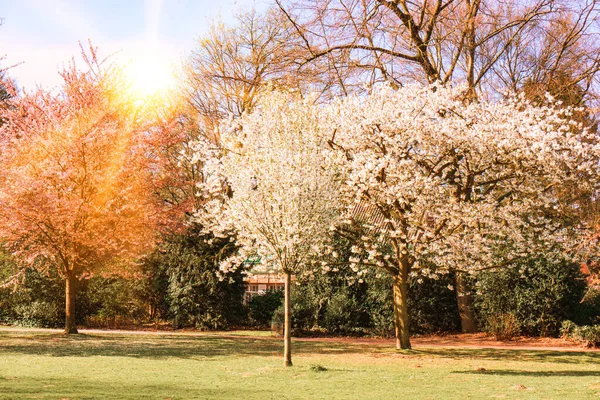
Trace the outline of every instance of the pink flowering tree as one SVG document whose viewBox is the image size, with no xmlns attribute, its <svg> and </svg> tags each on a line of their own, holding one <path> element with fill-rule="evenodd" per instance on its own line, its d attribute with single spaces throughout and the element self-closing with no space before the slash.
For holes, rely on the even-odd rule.
<svg viewBox="0 0 600 400">
<path fill-rule="evenodd" d="M 312 104 L 312 99 L 299 99 L 288 93 L 275 93 L 266 94 L 253 112 L 231 122 L 221 134 L 221 149 L 212 149 L 206 144 L 197 144 L 197 158 L 204 160 L 205 183 L 203 190 L 207 197 L 205 207 L 197 213 L 198 220 L 213 232 L 234 235 L 240 248 L 239 254 L 223 262 L 220 268 L 224 271 L 238 267 L 249 257 L 260 257 L 262 264 L 270 263 L 285 276 L 284 366 L 291 366 L 290 280 L 292 276 L 314 265 L 315 258 L 329 239 L 329 227 L 338 215 L 340 188 L 339 162 L 333 162 L 325 139 L 319 133 L 321 110 Z"/>
<path fill-rule="evenodd" d="M 92 48 L 91 55 L 84 57 L 89 68 L 83 72 L 73 64 L 62 71 L 63 85 L 56 94 L 41 90 L 14 96 L 9 106 L 0 110 L 4 123 L 0 128 L 0 160 L 3 167 L 0 176 L 0 241 L 16 258 L 23 268 L 56 269 L 66 283 L 66 310 L 65 333 L 76 333 L 75 316 L 76 281 L 100 272 L 124 274 L 133 259 L 151 248 L 154 240 L 156 210 L 151 190 L 151 175 L 147 165 L 145 145 L 148 138 L 140 110 L 123 96 L 123 84 L 116 69 L 101 67 Z"/>
<path fill-rule="evenodd" d="M 329 132 L 332 150 L 344 157 L 337 157 L 343 175 L 348 176 L 342 192 L 346 207 L 346 225 L 339 227 L 341 231 L 359 231 L 359 244 L 352 248 L 351 266 L 360 277 L 372 268 L 387 272 L 393 279 L 393 298 L 397 348 L 410 349 L 407 300 L 409 276 L 434 275 L 452 270 L 467 273 L 506 266 L 537 252 L 559 255 L 571 253 L 587 227 L 573 223 L 578 206 L 575 200 L 565 201 L 563 189 L 576 185 L 583 192 L 592 193 L 598 186 L 600 147 L 596 136 L 569 119 L 572 110 L 551 106 L 535 107 L 518 98 L 500 102 L 479 102 L 465 103 L 463 89 L 413 85 L 396 91 L 389 88 L 377 88 L 367 96 L 350 96 L 329 106 L 320 129 Z M 498 248 L 511 249 L 507 253 L 498 252 Z M 465 294 L 457 288 L 459 298 Z"/>
</svg>

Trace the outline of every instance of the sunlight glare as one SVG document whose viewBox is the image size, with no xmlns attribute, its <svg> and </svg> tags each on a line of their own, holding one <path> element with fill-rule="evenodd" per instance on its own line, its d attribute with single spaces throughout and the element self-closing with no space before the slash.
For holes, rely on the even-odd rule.
<svg viewBox="0 0 600 400">
<path fill-rule="evenodd" d="M 152 56 L 145 56 L 136 58 L 131 60 L 125 68 L 125 74 L 131 86 L 132 95 L 139 100 L 145 100 L 152 97 L 166 94 L 166 92 L 173 88 L 175 81 L 173 70 L 171 65 L 165 60 L 156 55 Z"/>
</svg>

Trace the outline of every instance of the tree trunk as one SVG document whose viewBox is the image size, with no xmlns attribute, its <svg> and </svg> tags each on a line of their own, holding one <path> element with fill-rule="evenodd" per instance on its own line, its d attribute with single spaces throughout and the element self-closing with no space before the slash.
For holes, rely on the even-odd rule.
<svg viewBox="0 0 600 400">
<path fill-rule="evenodd" d="M 284 301 L 285 314 L 284 319 L 284 366 L 287 367 L 292 366 L 291 347 L 291 305 L 290 296 L 291 284 L 290 286 L 291 275 L 288 271 L 285 274 Z"/>
<path fill-rule="evenodd" d="M 64 334 L 77 334 L 78 332 L 75 323 L 75 307 L 76 285 L 76 278 L 72 272 L 68 272 L 65 280 L 66 284 L 66 305 L 65 310 L 66 314 Z"/>
<path fill-rule="evenodd" d="M 464 333 L 475 333 L 476 331 L 473 308 L 473 299 L 468 288 L 465 275 L 457 272 L 456 275 L 456 288 L 457 302 L 461 325 L 461 331 Z"/>
<path fill-rule="evenodd" d="M 394 317 L 396 342 L 396 349 L 411 349 L 409 330 L 408 307 L 407 301 L 408 299 L 408 268 L 400 266 L 401 270 L 399 275 L 394 277 L 393 282 Z"/>
</svg>

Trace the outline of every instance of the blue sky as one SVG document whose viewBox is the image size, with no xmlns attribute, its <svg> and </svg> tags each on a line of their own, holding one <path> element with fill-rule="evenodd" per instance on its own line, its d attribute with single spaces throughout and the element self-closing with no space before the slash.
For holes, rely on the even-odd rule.
<svg viewBox="0 0 600 400">
<path fill-rule="evenodd" d="M 0 0 L 0 17 L 4 20 L 0 30 L 0 56 L 5 55 L 4 66 L 22 63 L 10 70 L 9 74 L 25 89 L 31 89 L 37 84 L 50 88 L 60 84 L 58 69 L 79 53 L 78 41 L 86 42 L 90 38 L 103 56 L 118 52 L 117 56 L 128 60 L 138 58 L 141 53 L 150 50 L 160 55 L 161 60 L 176 64 L 193 48 L 195 40 L 205 32 L 210 22 L 216 17 L 231 23 L 233 14 L 253 8 L 264 10 L 266 0 L 75 0 Z"/>
</svg>

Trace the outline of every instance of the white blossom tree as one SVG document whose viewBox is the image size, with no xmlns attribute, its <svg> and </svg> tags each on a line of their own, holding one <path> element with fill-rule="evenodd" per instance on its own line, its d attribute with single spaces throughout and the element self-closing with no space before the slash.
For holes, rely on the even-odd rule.
<svg viewBox="0 0 600 400">
<path fill-rule="evenodd" d="M 350 265 L 360 276 L 370 268 L 380 268 L 393 277 L 396 348 L 410 348 L 407 300 L 409 275 L 430 275 L 449 270 L 472 272 L 505 266 L 538 251 L 561 253 L 570 251 L 583 227 L 570 224 L 569 216 L 576 211 L 577 203 L 565 202 L 561 189 L 575 184 L 589 193 L 597 188 L 600 148 L 597 137 L 568 119 L 572 110 L 555 107 L 534 107 L 518 97 L 501 103 L 481 102 L 464 103 L 464 88 L 414 85 L 395 91 L 389 88 L 378 88 L 369 95 L 349 97 L 330 106 L 322 128 L 330 132 L 330 144 L 334 151 L 345 156 L 341 159 L 348 179 L 342 192 L 347 205 L 347 223 L 362 229 L 361 246 L 354 246 Z M 497 250 L 500 245 L 511 248 L 511 252 L 500 257 Z M 440 270 L 431 270 L 431 264 L 440 266 Z"/>
<path fill-rule="evenodd" d="M 285 275 L 284 366 L 291 366 L 290 280 L 292 276 L 314 265 L 315 255 L 323 248 L 329 237 L 329 228 L 338 213 L 340 189 L 340 176 L 335 167 L 341 162 L 334 162 L 327 150 L 327 142 L 319 133 L 320 109 L 313 104 L 313 99 L 299 99 L 290 93 L 274 92 L 264 96 L 253 112 L 233 121 L 221 134 L 221 149 L 210 150 L 207 143 L 196 144 L 196 156 L 204 161 L 205 183 L 203 189 L 207 197 L 205 206 L 197 215 L 198 221 L 216 234 L 234 235 L 240 248 L 239 254 L 225 261 L 220 268 L 225 271 L 237 267 L 250 257 L 260 257 L 262 264 L 271 263 Z"/>
</svg>

